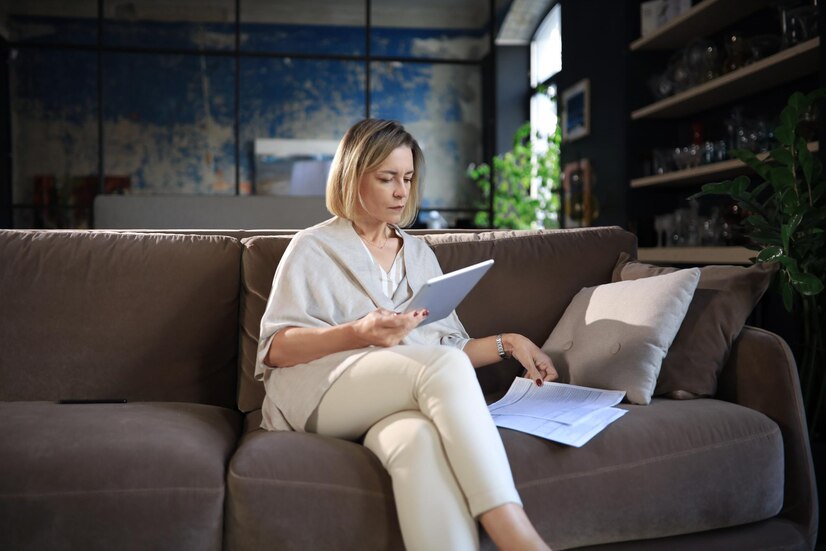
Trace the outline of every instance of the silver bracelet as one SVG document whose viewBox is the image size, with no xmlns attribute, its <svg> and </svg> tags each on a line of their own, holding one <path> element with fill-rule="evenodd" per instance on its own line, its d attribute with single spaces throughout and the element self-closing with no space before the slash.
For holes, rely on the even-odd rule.
<svg viewBox="0 0 826 551">
<path fill-rule="evenodd" d="M 504 348 L 501 334 L 497 334 L 495 339 L 498 353 L 501 358 L 506 359 L 510 357 L 506 352 Z"/>
</svg>

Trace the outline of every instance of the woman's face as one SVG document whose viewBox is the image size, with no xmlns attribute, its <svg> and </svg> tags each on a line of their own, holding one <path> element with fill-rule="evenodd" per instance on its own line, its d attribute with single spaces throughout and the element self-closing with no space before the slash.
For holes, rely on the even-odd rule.
<svg viewBox="0 0 826 551">
<path fill-rule="evenodd" d="M 363 175 L 359 183 L 359 191 L 362 203 L 358 206 L 359 214 L 368 221 L 396 224 L 400 222 L 404 208 L 407 202 L 414 172 L 414 165 L 412 152 L 409 147 L 399 147 L 392 151 L 384 161 L 374 170 Z"/>
</svg>

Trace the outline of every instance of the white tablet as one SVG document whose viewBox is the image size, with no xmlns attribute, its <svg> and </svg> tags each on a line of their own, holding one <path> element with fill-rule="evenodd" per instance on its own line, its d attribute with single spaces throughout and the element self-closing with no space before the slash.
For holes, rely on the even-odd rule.
<svg viewBox="0 0 826 551">
<path fill-rule="evenodd" d="M 429 310 L 429 316 L 419 325 L 425 325 L 439 320 L 450 315 L 470 291 L 490 268 L 494 264 L 494 260 L 490 259 L 446 274 L 429 279 L 421 289 L 416 293 L 405 312 L 425 308 Z"/>
</svg>

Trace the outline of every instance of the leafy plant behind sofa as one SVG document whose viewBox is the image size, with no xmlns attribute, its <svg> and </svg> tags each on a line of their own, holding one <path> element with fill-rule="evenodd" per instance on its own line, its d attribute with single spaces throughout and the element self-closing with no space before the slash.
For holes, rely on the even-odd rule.
<svg viewBox="0 0 826 551">
<path fill-rule="evenodd" d="M 553 134 L 545 136 L 538 132 L 533 132 L 530 122 L 526 122 L 517 131 L 514 137 L 512 150 L 493 159 L 493 220 L 491 224 L 489 213 L 491 186 L 491 167 L 486 163 L 470 166 L 467 173 L 480 189 L 482 196 L 479 207 L 484 210 L 478 213 L 474 221 L 477 227 L 489 227 L 513 229 L 552 228 L 558 227 L 560 204 L 559 190 L 560 172 L 559 156 L 561 139 L 561 131 L 558 124 Z M 533 182 L 536 182 L 536 194 L 531 194 Z M 539 153 L 536 143 L 545 142 Z"/>
<path fill-rule="evenodd" d="M 826 97 L 826 87 L 807 94 L 794 93 L 781 113 L 775 136 L 779 143 L 768 157 L 762 158 L 747 150 L 733 150 L 732 154 L 752 168 L 758 177 L 739 176 L 732 180 L 704 185 L 692 198 L 708 195 L 725 195 L 735 200 L 739 206 L 751 213 L 743 222 L 744 234 L 752 240 L 750 247 L 759 252 L 755 261 L 779 263 L 778 284 L 785 308 L 791 312 L 796 310 L 802 321 L 804 331 L 799 369 L 810 433 L 818 438 L 826 420 L 826 357 L 824 333 L 826 329 L 826 295 L 823 291 L 826 278 L 826 186 L 821 163 L 809 149 L 811 123 L 817 102 Z"/>
</svg>

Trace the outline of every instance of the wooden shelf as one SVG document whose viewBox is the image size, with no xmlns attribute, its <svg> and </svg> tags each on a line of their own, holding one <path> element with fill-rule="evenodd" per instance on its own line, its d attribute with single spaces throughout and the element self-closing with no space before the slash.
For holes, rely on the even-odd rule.
<svg viewBox="0 0 826 551">
<path fill-rule="evenodd" d="M 819 68 L 819 51 L 820 41 L 818 37 L 785 50 L 703 84 L 636 110 L 631 113 L 632 120 L 651 118 L 676 118 L 693 114 L 795 79 L 808 74 L 817 72 Z"/>
<path fill-rule="evenodd" d="M 709 182 L 717 179 L 724 180 L 750 172 L 749 167 L 737 159 L 731 159 L 725 161 L 704 165 L 689 169 L 669 172 L 641 178 L 631 179 L 630 188 L 639 188 L 651 186 L 664 186 L 672 187 Z M 819 150 L 819 142 L 810 142 L 807 148 L 814 153 Z M 765 159 L 769 153 L 762 153 L 757 155 L 759 159 Z"/>
<path fill-rule="evenodd" d="M 643 262 L 658 264 L 694 264 L 698 265 L 709 264 L 728 264 L 747 265 L 751 264 L 750 258 L 755 257 L 758 252 L 742 247 L 650 247 L 638 249 L 638 259 Z"/>
<path fill-rule="evenodd" d="M 769 4 L 769 0 L 704 0 L 686 12 L 668 22 L 653 32 L 632 42 L 630 46 L 630 51 L 674 49 L 681 47 L 692 38 L 711 34 Z"/>
</svg>

